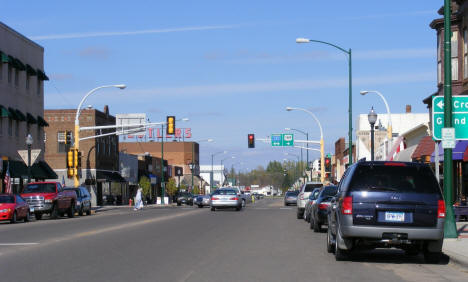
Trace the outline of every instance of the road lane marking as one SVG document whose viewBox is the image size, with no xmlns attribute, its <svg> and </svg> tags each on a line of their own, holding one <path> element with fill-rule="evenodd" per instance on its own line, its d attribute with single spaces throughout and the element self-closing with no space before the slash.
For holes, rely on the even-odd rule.
<svg viewBox="0 0 468 282">
<path fill-rule="evenodd" d="M 290 210 L 293 208 L 289 207 L 283 207 L 279 209 L 286 210 Z"/>
<path fill-rule="evenodd" d="M 37 245 L 40 243 L 35 243 L 36 242 L 32 243 L 0 243 L 0 246 L 24 246 L 33 245 Z"/>
</svg>

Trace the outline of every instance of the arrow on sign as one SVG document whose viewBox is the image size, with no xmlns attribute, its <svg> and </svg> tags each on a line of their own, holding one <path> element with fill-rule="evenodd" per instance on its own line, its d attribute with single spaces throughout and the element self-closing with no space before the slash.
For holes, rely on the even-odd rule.
<svg viewBox="0 0 468 282">
<path fill-rule="evenodd" d="M 444 105 L 444 103 L 442 100 L 440 101 L 436 104 L 439 108 L 443 109 Z"/>
</svg>

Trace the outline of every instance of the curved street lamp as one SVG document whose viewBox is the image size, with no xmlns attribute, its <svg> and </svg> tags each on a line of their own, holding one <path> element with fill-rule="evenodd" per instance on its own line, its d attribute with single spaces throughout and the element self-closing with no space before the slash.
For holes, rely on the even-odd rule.
<svg viewBox="0 0 468 282">
<path fill-rule="evenodd" d="M 374 126 L 377 120 L 377 115 L 372 106 L 371 110 L 368 115 L 368 119 L 371 129 L 371 161 L 374 161 Z"/>
</svg>

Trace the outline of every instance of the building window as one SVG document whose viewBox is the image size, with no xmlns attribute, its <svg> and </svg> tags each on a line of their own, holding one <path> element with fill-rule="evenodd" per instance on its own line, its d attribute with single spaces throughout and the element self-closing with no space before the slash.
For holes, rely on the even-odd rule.
<svg viewBox="0 0 468 282">
<path fill-rule="evenodd" d="M 12 81 L 12 72 L 13 72 L 11 64 L 8 64 L 8 75 L 7 73 L 8 77 L 8 83 L 11 83 Z"/>
<path fill-rule="evenodd" d="M 442 55 L 442 49 L 443 51 L 442 44 L 442 33 L 440 33 L 437 40 L 437 77 L 439 85 L 441 82 L 442 84 L 442 59 L 441 61 Z"/>
<path fill-rule="evenodd" d="M 16 67 L 15 70 L 15 86 L 19 86 L 19 71 Z"/>
<path fill-rule="evenodd" d="M 12 129 L 13 125 L 12 124 L 13 122 L 11 118 L 8 118 L 8 135 L 11 136 L 12 136 Z"/>
<path fill-rule="evenodd" d="M 458 54 L 458 31 L 454 31 L 452 34 L 451 41 L 451 60 L 452 70 L 452 80 L 458 80 Z"/>
<path fill-rule="evenodd" d="M 26 89 L 29 90 L 30 86 L 30 75 L 28 74 L 26 74 Z"/>
<path fill-rule="evenodd" d="M 19 137 L 19 123 L 21 123 L 17 120 L 15 123 L 15 136 L 18 137 Z"/>
<path fill-rule="evenodd" d="M 468 30 L 465 28 L 463 32 L 464 36 L 464 47 L 463 51 L 464 55 L 464 78 L 468 78 Z"/>
<path fill-rule="evenodd" d="M 70 145 L 68 144 L 66 144 L 66 135 L 65 131 L 59 131 L 57 135 L 57 147 L 58 153 L 66 153 L 68 150 Z"/>
</svg>

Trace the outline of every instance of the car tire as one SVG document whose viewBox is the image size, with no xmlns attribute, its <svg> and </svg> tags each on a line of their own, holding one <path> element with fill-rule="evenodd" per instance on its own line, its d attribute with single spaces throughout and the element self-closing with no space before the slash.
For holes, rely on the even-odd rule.
<svg viewBox="0 0 468 282">
<path fill-rule="evenodd" d="M 52 210 L 50 214 L 50 217 L 53 219 L 57 219 L 59 215 L 59 213 L 58 209 L 57 204 L 53 204 Z"/>
<path fill-rule="evenodd" d="M 91 205 L 87 211 L 86 210 L 86 215 L 89 215 L 87 216 L 91 215 Z"/>
<path fill-rule="evenodd" d="M 73 218 L 75 215 L 75 203 L 72 202 L 70 207 L 67 211 L 67 215 L 69 218 Z"/>
<path fill-rule="evenodd" d="M 348 257 L 349 251 L 345 250 L 339 248 L 338 243 L 340 237 L 338 229 L 337 232 L 335 242 L 335 260 L 338 261 L 343 261 L 348 259 Z"/>
<path fill-rule="evenodd" d="M 83 206 L 81 206 L 79 212 L 78 211 L 79 216 L 83 216 L 84 211 L 83 210 Z"/>
<path fill-rule="evenodd" d="M 315 220 L 315 219 L 314 217 L 314 221 L 313 228 L 314 232 L 321 232 L 321 224 L 317 223 L 319 222 Z"/>
<path fill-rule="evenodd" d="M 405 255 L 410 256 L 417 256 L 419 253 L 419 249 L 416 247 L 408 247 L 404 249 Z"/>
<path fill-rule="evenodd" d="M 426 263 L 433 264 L 437 264 L 439 263 L 441 258 L 442 252 L 430 252 L 426 250 L 424 252 L 424 259 Z"/>
<path fill-rule="evenodd" d="M 18 212 L 14 211 L 13 215 L 10 221 L 10 223 L 15 224 L 17 221 L 17 213 Z"/>
<path fill-rule="evenodd" d="M 236 209 L 236 211 L 240 211 L 242 208 L 242 204 L 241 206 L 237 206 Z"/>
<path fill-rule="evenodd" d="M 290 205 L 286 203 L 283 205 L 288 206 Z"/>
<path fill-rule="evenodd" d="M 41 220 L 42 218 L 42 213 L 35 213 L 35 219 L 37 220 Z"/>
<path fill-rule="evenodd" d="M 331 228 L 329 227 L 328 226 L 327 235 L 327 251 L 328 253 L 332 253 L 334 252 L 334 248 L 335 246 L 333 241 L 332 240 Z"/>
<path fill-rule="evenodd" d="M 303 215 L 304 211 L 301 212 L 298 208 L 297 213 L 297 219 L 302 219 L 303 217 Z"/>
<path fill-rule="evenodd" d="M 215 212 L 213 211 L 215 211 L 215 207 L 211 207 L 211 211 Z"/>
<path fill-rule="evenodd" d="M 199 208 L 203 208 L 203 205 L 198 205 Z"/>
<path fill-rule="evenodd" d="M 26 215 L 24 219 L 24 222 L 29 222 L 30 220 L 30 210 L 28 210 Z"/>
</svg>

